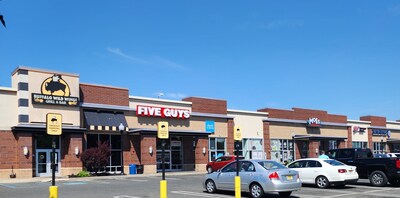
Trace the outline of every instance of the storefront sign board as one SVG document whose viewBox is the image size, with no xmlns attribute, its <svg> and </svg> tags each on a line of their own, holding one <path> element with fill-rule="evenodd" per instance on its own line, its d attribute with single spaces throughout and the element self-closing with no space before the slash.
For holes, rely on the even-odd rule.
<svg viewBox="0 0 400 198">
<path fill-rule="evenodd" d="M 157 129 L 158 134 L 157 132 L 157 137 L 160 139 L 168 139 L 169 137 L 168 122 L 160 121 L 159 123 L 158 121 L 157 127 L 158 131 Z"/>
<path fill-rule="evenodd" d="M 242 134 L 241 127 L 237 126 L 235 126 L 234 129 L 234 140 L 237 141 L 241 141 L 242 139 Z"/>
<path fill-rule="evenodd" d="M 207 132 L 214 133 L 215 131 L 215 122 L 211 120 L 206 120 L 205 123 L 205 131 Z"/>
<path fill-rule="evenodd" d="M 50 135 L 61 135 L 62 133 L 62 116 L 61 114 L 53 113 L 48 113 L 46 116 L 46 124 L 47 134 Z"/>
<path fill-rule="evenodd" d="M 64 81 L 61 75 L 55 74 L 54 75 L 45 79 L 42 83 L 40 88 L 41 92 L 42 93 L 32 93 L 32 103 L 35 104 L 45 104 L 54 105 L 73 106 L 77 106 L 79 98 L 77 97 L 71 97 L 71 91 L 69 86 L 66 81 Z"/>
<path fill-rule="evenodd" d="M 191 114 L 190 110 L 186 109 L 181 109 L 165 107 L 145 106 L 141 105 L 137 105 L 136 111 L 136 115 L 139 116 L 158 117 L 167 118 L 171 118 L 186 119 L 190 118 L 190 114 Z"/>
</svg>

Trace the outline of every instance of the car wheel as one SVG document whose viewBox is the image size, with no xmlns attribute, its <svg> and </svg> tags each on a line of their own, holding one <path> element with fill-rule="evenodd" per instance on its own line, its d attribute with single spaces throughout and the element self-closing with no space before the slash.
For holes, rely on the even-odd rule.
<svg viewBox="0 0 400 198">
<path fill-rule="evenodd" d="M 208 168 L 207 166 L 207 171 L 208 173 L 212 173 L 213 171 L 211 166 L 209 166 Z"/>
<path fill-rule="evenodd" d="M 329 180 L 324 176 L 320 176 L 316 178 L 316 184 L 318 188 L 326 188 L 330 186 Z"/>
<path fill-rule="evenodd" d="M 209 193 L 214 193 L 216 191 L 216 187 L 214 181 L 210 179 L 206 181 L 206 191 Z"/>
<path fill-rule="evenodd" d="M 386 185 L 388 181 L 388 180 L 385 174 L 381 171 L 374 171 L 374 173 L 373 171 L 369 177 L 370 183 L 374 186 L 381 187 Z"/>
<path fill-rule="evenodd" d="M 290 196 L 292 192 L 290 191 L 286 192 L 279 192 L 279 195 L 282 197 L 289 197 Z"/>
<path fill-rule="evenodd" d="M 257 183 L 255 183 L 251 185 L 250 188 L 250 193 L 252 198 L 260 198 L 264 196 L 264 191 L 262 187 Z"/>
</svg>

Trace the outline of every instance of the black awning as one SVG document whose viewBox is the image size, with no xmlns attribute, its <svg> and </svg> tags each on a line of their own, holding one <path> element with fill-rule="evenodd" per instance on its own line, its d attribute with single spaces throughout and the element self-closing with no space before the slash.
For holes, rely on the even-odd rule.
<svg viewBox="0 0 400 198">
<path fill-rule="evenodd" d="M 344 140 L 348 138 L 346 137 L 330 136 L 326 136 L 310 135 L 295 135 L 294 138 L 296 140 Z"/>
<path fill-rule="evenodd" d="M 126 121 L 124 113 L 120 112 L 115 113 L 111 112 L 106 112 L 88 111 L 84 111 L 84 115 L 86 127 L 87 128 L 91 130 L 99 130 L 99 127 L 101 128 L 100 130 L 118 130 L 118 128 L 121 123 L 124 125 L 126 131 L 128 125 Z"/>
</svg>

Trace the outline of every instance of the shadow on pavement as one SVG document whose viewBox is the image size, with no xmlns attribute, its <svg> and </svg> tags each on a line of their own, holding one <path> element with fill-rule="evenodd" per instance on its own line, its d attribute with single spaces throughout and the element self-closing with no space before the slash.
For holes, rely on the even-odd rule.
<svg viewBox="0 0 400 198">
<path fill-rule="evenodd" d="M 235 196 L 235 192 L 233 191 L 225 191 L 219 190 L 215 193 L 213 194 L 218 195 L 227 195 L 235 197 L 233 196 Z M 272 198 L 281 198 L 278 193 L 267 193 L 265 196 L 265 197 Z M 251 197 L 249 193 L 243 192 L 241 193 L 241 197 L 245 198 L 249 198 Z M 297 196 L 292 196 L 294 195 L 290 196 L 290 198 L 300 198 Z M 207 193 L 207 191 L 202 191 L 205 193 Z"/>
</svg>

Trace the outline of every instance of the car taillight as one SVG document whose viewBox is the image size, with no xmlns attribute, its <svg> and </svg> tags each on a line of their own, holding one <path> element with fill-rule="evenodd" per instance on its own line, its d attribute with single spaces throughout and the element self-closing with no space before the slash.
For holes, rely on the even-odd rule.
<svg viewBox="0 0 400 198">
<path fill-rule="evenodd" d="M 274 172 L 269 175 L 269 179 L 273 180 L 276 179 L 274 180 L 279 180 L 279 176 L 277 172 Z"/>
<path fill-rule="evenodd" d="M 398 158 L 396 161 L 396 168 L 399 169 L 400 169 L 400 160 Z"/>
<path fill-rule="evenodd" d="M 348 171 L 345 169 L 338 169 L 338 173 L 346 173 Z"/>
</svg>

